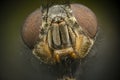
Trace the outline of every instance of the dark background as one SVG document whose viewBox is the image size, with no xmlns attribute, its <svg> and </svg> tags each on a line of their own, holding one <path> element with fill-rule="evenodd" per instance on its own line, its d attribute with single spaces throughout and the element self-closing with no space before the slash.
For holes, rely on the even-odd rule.
<svg viewBox="0 0 120 80">
<path fill-rule="evenodd" d="M 6 0 L 2 1 L 2 0 L 0 2 L 0 80 L 54 80 L 55 76 L 56 75 L 54 71 L 49 71 L 49 67 L 43 66 L 45 65 L 40 64 L 40 62 L 31 55 L 31 51 L 26 47 L 22 41 L 20 33 L 21 28 L 27 16 L 36 9 L 40 7 L 40 0 L 25 0 L 21 1 L 9 0 L 10 1 Z M 117 79 L 119 75 L 119 71 L 118 71 L 120 67 L 119 64 L 119 50 L 120 48 L 118 44 L 119 44 L 119 26 L 119 11 L 118 2 L 114 0 L 109 1 L 99 0 L 101 1 L 95 0 L 71 0 L 71 1 L 76 3 L 80 3 L 87 6 L 88 7 L 96 14 L 98 21 L 98 25 L 100 28 L 100 33 L 98 36 L 96 45 L 91 52 L 91 53 L 95 53 L 96 55 L 90 58 L 86 60 L 88 61 L 84 63 L 82 67 L 83 68 L 80 73 L 83 76 L 79 77 L 79 69 L 76 74 L 78 80 L 120 80 L 118 79 Z"/>
</svg>

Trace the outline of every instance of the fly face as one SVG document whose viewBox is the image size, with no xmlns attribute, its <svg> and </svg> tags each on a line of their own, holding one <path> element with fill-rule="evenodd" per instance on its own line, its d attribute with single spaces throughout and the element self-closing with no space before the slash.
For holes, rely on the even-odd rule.
<svg viewBox="0 0 120 80">
<path fill-rule="evenodd" d="M 73 15 L 72 12 L 71 8 L 69 6 L 59 5 L 54 5 L 56 6 L 51 6 L 49 9 L 43 10 L 42 27 L 41 32 L 39 34 L 39 38 L 36 43 L 36 44 L 33 49 L 33 54 L 37 57 L 42 61 L 45 63 L 57 63 L 61 62 L 64 58 L 65 57 L 75 59 L 75 60 L 83 58 L 87 55 L 92 46 L 94 42 L 94 40 L 87 35 L 86 32 L 85 33 L 80 25 L 78 25 L 77 21 Z"/>
</svg>

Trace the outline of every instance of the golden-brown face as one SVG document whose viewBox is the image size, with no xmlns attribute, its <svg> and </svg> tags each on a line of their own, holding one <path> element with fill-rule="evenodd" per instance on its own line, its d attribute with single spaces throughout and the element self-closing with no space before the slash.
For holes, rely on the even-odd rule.
<svg viewBox="0 0 120 80">
<path fill-rule="evenodd" d="M 90 36 L 92 34 L 87 33 L 89 32 L 91 33 L 91 31 L 87 30 L 85 30 L 86 27 L 80 25 L 78 20 L 77 19 L 74 15 L 75 15 L 73 11 L 74 5 L 73 7 L 68 6 L 60 5 L 54 5 L 56 6 L 51 6 L 48 10 L 44 9 L 42 14 L 41 23 L 39 23 L 39 29 L 38 33 L 35 34 L 39 36 L 34 41 L 32 50 L 34 55 L 38 58 L 43 62 L 49 64 L 51 64 L 58 63 L 67 58 L 73 59 L 75 60 L 84 58 L 86 56 L 93 45 L 94 43 L 94 37 L 96 33 L 96 30 L 94 35 Z M 29 46 L 30 42 L 29 44 L 25 38 L 24 34 L 26 34 L 24 30 L 23 29 L 23 39 L 27 45 Z M 80 15 L 79 12 L 78 14 Z M 72 7 L 72 9 L 70 8 Z"/>
<path fill-rule="evenodd" d="M 35 47 L 33 49 L 33 54 L 35 55 L 44 62 L 47 63 L 54 63 L 59 62 L 64 58 L 62 57 L 69 58 L 78 59 L 82 58 L 86 55 L 93 44 L 93 40 L 86 34 L 83 31 L 81 26 L 79 25 L 78 24 L 75 18 L 72 14 L 72 9 L 71 11 L 70 7 L 62 5 L 54 5 L 56 6 L 51 6 L 49 9 L 47 14 L 45 10 L 43 13 L 42 27 L 42 31 L 39 34 L 39 39 L 35 45 Z M 47 18 L 44 18 L 44 16 L 47 16 Z"/>
</svg>

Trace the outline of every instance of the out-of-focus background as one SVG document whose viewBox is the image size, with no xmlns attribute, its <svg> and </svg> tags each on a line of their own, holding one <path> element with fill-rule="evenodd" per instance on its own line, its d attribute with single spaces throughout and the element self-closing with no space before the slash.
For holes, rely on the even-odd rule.
<svg viewBox="0 0 120 80">
<path fill-rule="evenodd" d="M 14 0 L 1 0 L 0 3 L 0 80 L 54 80 L 55 75 L 54 71 L 49 72 L 38 60 L 33 58 L 31 54 L 31 52 L 24 44 L 21 38 L 21 33 L 20 33 L 22 25 L 23 25 L 24 21 L 29 14 L 35 10 L 40 7 L 41 3 L 40 4 L 40 0 L 18 0 L 20 1 Z M 91 9 L 96 15 L 98 20 L 98 25 L 100 28 L 100 38 L 98 38 L 97 46 L 94 48 L 97 50 L 93 50 L 93 53 L 96 53 L 96 56 L 94 56 L 88 60 L 86 64 L 85 63 L 86 68 L 83 68 L 82 72 L 80 72 L 80 74 L 82 73 L 82 77 L 79 77 L 79 74 L 76 73 L 77 77 L 78 80 L 117 80 L 119 66 L 119 49 L 118 44 L 119 38 L 119 34 L 118 30 L 119 26 L 118 27 L 119 21 L 119 11 L 117 3 L 115 0 L 110 0 L 112 1 L 106 0 L 71 0 L 71 2 L 78 3 L 85 5 Z"/>
</svg>

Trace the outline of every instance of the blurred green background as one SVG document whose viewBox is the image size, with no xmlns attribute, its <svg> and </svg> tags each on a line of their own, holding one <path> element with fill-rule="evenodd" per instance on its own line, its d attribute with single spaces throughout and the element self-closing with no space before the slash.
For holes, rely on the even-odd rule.
<svg viewBox="0 0 120 80">
<path fill-rule="evenodd" d="M 13 0 L 3 0 L 5 1 L 0 1 L 0 46 L 1 44 L 0 49 L 0 80 L 45 80 L 45 74 L 43 75 L 42 76 L 38 70 L 40 70 L 39 67 L 35 67 L 39 65 L 35 65 L 32 62 L 32 68 L 30 63 L 31 59 L 28 57 L 31 56 L 29 53 L 30 52 L 29 50 L 24 44 L 21 38 L 21 33 L 20 33 L 22 25 L 23 25 L 24 21 L 29 14 L 35 10 L 40 7 L 41 3 L 40 4 L 40 0 L 21 0 L 17 1 Z M 117 51 L 118 45 L 118 31 L 119 25 L 118 27 L 119 21 L 118 17 L 119 13 L 117 3 L 115 0 L 108 1 L 102 0 L 71 0 L 71 2 L 76 3 L 80 3 L 87 6 L 88 7 L 96 14 L 98 21 L 98 25 L 102 31 L 105 36 L 105 37 L 109 43 L 106 45 L 110 45 L 110 46 L 106 48 L 109 49 L 111 53 L 110 53 L 113 57 L 109 59 L 113 59 L 112 60 L 108 60 L 110 66 L 113 66 L 105 72 L 105 71 L 102 72 L 106 74 L 103 77 L 103 78 L 99 78 L 102 74 L 101 72 L 99 75 L 99 71 L 103 71 L 100 69 L 97 73 L 98 68 L 93 72 L 97 72 L 95 73 L 87 72 L 89 73 L 87 74 L 91 74 L 91 77 L 88 75 L 89 79 L 87 78 L 84 79 L 87 80 L 98 80 L 97 78 L 94 78 L 94 74 L 96 74 L 96 76 L 98 76 L 99 80 L 106 80 L 104 79 L 108 80 L 107 78 L 111 78 L 109 80 L 115 80 L 117 73 L 118 61 L 118 57 L 117 57 L 119 52 Z M 48 73 L 48 80 L 50 80 L 51 78 L 49 79 L 50 75 Z M 91 66 L 95 68 L 98 66 L 93 66 L 93 65 Z M 43 68 L 42 72 L 46 71 Z M 35 63 L 35 64 L 39 64 L 39 62 Z M 105 53 L 107 53 L 109 54 L 109 51 Z M 25 50 L 23 49 L 21 48 L 25 48 Z M 100 65 L 102 65 L 98 63 L 100 62 L 97 63 Z M 104 78 L 105 76 L 106 76 L 106 78 Z M 92 69 L 94 68 L 89 68 Z M 108 77 L 111 76 L 113 77 Z"/>
</svg>

